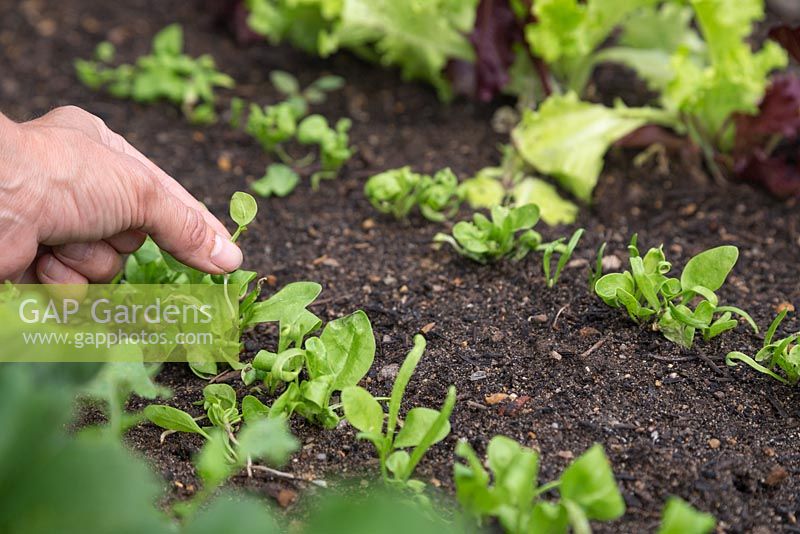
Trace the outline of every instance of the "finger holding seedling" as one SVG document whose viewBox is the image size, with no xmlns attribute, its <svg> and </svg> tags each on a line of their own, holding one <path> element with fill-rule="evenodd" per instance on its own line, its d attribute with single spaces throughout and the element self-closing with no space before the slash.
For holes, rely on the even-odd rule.
<svg viewBox="0 0 800 534">
<path fill-rule="evenodd" d="M 242 263 L 242 254 L 221 222 L 174 180 L 95 116 L 74 107 L 63 107 L 29 123 L 16 124 L 0 114 L 0 228 L 0 246 L 8 252 L 0 261 L 0 280 L 53 283 L 109 282 L 122 266 L 120 255 L 136 251 L 148 234 L 162 248 L 187 265 L 212 274 L 232 272 Z"/>
</svg>

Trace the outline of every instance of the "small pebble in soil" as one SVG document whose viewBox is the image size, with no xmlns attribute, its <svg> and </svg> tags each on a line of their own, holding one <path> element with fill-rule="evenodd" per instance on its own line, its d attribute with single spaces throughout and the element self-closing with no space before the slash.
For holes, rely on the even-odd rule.
<svg viewBox="0 0 800 534">
<path fill-rule="evenodd" d="M 622 261 L 615 255 L 607 255 L 602 258 L 601 263 L 603 271 L 618 271 L 622 265 Z"/>
<path fill-rule="evenodd" d="M 779 485 L 790 476 L 786 469 L 779 465 L 775 465 L 765 479 L 764 483 L 768 486 L 773 487 Z"/>
<path fill-rule="evenodd" d="M 378 374 L 378 380 L 382 382 L 389 381 L 393 381 L 396 377 L 399 371 L 399 365 L 395 363 L 393 364 L 389 364 L 381 368 Z"/>
<path fill-rule="evenodd" d="M 715 438 L 712 438 L 708 440 L 708 444 L 709 448 L 713 449 L 717 449 L 720 447 L 721 443 L 719 439 Z"/>
<path fill-rule="evenodd" d="M 531 316 L 528 320 L 529 322 L 532 321 L 540 323 L 547 323 L 548 321 L 548 316 L 545 314 L 538 314 Z"/>
<path fill-rule="evenodd" d="M 327 459 L 327 454 L 325 453 L 319 453 L 316 455 L 316 459 L 320 461 L 326 461 Z"/>
<path fill-rule="evenodd" d="M 487 377 L 487 373 L 484 371 L 477 371 L 473 373 L 469 377 L 471 381 L 476 381 L 484 379 Z"/>
</svg>

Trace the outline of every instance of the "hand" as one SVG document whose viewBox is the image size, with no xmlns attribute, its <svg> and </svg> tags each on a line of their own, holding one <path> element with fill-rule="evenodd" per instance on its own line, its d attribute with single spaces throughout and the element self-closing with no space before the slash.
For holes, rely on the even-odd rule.
<svg viewBox="0 0 800 534">
<path fill-rule="evenodd" d="M 128 143 L 124 138 L 107 128 L 101 119 L 77 107 L 69 106 L 56 109 L 36 120 L 16 125 L 0 113 L 0 276 L 0 281 L 84 284 L 110 281 L 122 268 L 121 254 L 131 253 L 140 247 L 148 233 L 162 248 L 187 265 L 214 274 L 234 271 L 242 263 L 242 254 L 221 222 L 174 180 Z"/>
</svg>

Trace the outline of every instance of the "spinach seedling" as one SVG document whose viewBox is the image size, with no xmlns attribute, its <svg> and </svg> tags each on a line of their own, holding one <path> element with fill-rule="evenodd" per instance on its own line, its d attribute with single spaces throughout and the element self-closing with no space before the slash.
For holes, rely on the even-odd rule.
<svg viewBox="0 0 800 534">
<path fill-rule="evenodd" d="M 254 198 L 249 194 L 242 192 L 235 192 L 232 197 L 229 208 L 231 219 L 238 225 L 237 229 L 231 238 L 231 242 L 236 242 L 242 232 L 246 231 L 249 224 L 254 220 L 258 210 L 257 204 Z"/>
<path fill-rule="evenodd" d="M 133 253 L 126 261 L 121 280 L 122 283 L 147 284 L 161 284 L 184 283 L 189 284 L 222 285 L 234 288 L 232 292 L 239 300 L 239 330 L 243 332 L 258 322 L 254 319 L 255 305 L 261 291 L 262 280 L 256 282 L 257 274 L 252 271 L 238 270 L 227 275 L 210 275 L 182 264 L 166 252 L 161 250 L 149 237 L 138 251 Z M 232 238 L 235 241 L 253 220 L 257 212 L 257 204 L 251 196 L 245 193 L 238 192 L 233 195 L 230 205 L 230 216 L 237 224 L 237 229 Z M 211 360 L 193 361 L 189 362 L 191 370 L 202 378 L 210 378 L 217 374 L 217 363 Z M 243 367 L 237 360 L 226 362 L 236 369 Z"/>
<path fill-rule="evenodd" d="M 420 334 L 414 337 L 414 346 L 407 356 L 399 370 L 391 394 L 386 415 L 378 400 L 362 387 L 353 385 L 342 390 L 342 404 L 346 420 L 359 431 L 358 438 L 370 441 L 374 446 L 378 454 L 382 476 L 385 481 L 407 486 L 415 490 L 424 489 L 424 482 L 411 479 L 414 469 L 430 447 L 445 438 L 450 432 L 449 418 L 456 402 L 456 391 L 454 386 L 450 387 L 440 410 L 421 407 L 412 408 L 406 415 L 404 423 L 400 426 L 399 411 L 406 388 L 417 365 L 425 351 L 426 341 Z M 411 448 L 411 453 L 404 450 Z"/>
<path fill-rule="evenodd" d="M 308 420 L 328 428 L 335 427 L 341 419 L 330 402 L 333 393 L 358 383 L 366 374 L 372 365 L 375 353 L 375 339 L 369 319 L 362 310 L 327 323 L 319 336 L 305 338 L 322 325 L 321 320 L 307 309 L 320 293 L 321 286 L 310 282 L 298 282 L 288 285 L 267 300 L 257 304 L 254 316 L 257 322 L 279 322 L 279 338 L 277 351 L 260 350 L 252 363 L 252 371 L 244 377 L 248 383 L 260 378 L 271 392 L 282 386 L 286 387 L 269 409 L 270 417 L 287 416 L 297 413 Z"/>
<path fill-rule="evenodd" d="M 202 404 L 205 411 L 205 416 L 193 417 L 188 412 L 164 405 L 150 405 L 145 408 L 144 415 L 149 421 L 165 430 L 161 436 L 162 443 L 168 435 L 176 432 L 197 433 L 207 441 L 196 459 L 197 469 L 204 485 L 199 498 L 193 499 L 188 506 L 195 506 L 206 500 L 227 478 L 246 467 L 249 475 L 255 469 L 271 471 L 268 467 L 253 464 L 257 460 L 262 460 L 272 465 L 282 465 L 298 447 L 298 443 L 289 431 L 285 418 L 268 418 L 251 410 L 244 416 L 240 411 L 235 391 L 228 384 L 210 384 L 204 388 Z M 207 420 L 211 423 L 211 427 L 201 427 L 197 421 Z M 246 405 L 243 399 L 242 412 Z"/>
<path fill-rule="evenodd" d="M 415 173 L 408 166 L 386 171 L 373 176 L 366 183 L 364 189 L 365 196 L 379 212 L 393 215 L 399 219 L 405 218 L 413 207 L 417 206 L 424 217 L 432 221 L 443 221 L 455 215 L 460 207 L 462 196 L 457 177 L 449 168 L 441 169 L 432 176 Z"/>
<path fill-rule="evenodd" d="M 650 322 L 669 340 L 685 348 L 691 348 L 697 331 L 708 340 L 736 327 L 739 322 L 732 315 L 737 315 L 745 319 L 757 333 L 758 329 L 752 318 L 744 311 L 734 306 L 721 306 L 715 293 L 723 284 L 738 259 L 738 249 L 734 246 L 722 246 L 704 251 L 688 261 L 679 279 L 667 277 L 672 265 L 666 260 L 662 247 L 652 248 L 642 257 L 639 253 L 635 234 L 628 248 L 631 270 L 620 273 L 611 273 L 603 276 L 595 283 L 595 293 L 609 306 L 626 309 L 629 316 L 637 323 Z M 689 306 L 695 301 L 699 301 L 693 311 Z"/>
<path fill-rule="evenodd" d="M 454 476 L 457 497 L 463 508 L 479 520 L 488 517 L 497 517 L 506 532 L 517 534 L 537 532 L 567 532 L 570 525 L 575 532 L 589 532 L 589 520 L 610 521 L 622 516 L 625 510 L 625 504 L 617 486 L 609 461 L 600 445 L 596 444 L 569 465 L 557 480 L 539 486 L 537 482 L 539 463 L 538 453 L 505 436 L 494 436 L 487 447 L 487 461 L 491 477 L 470 445 L 465 441 L 459 441 L 455 454 L 467 462 L 454 465 Z M 544 494 L 557 489 L 559 500 L 544 500 Z"/>
<path fill-rule="evenodd" d="M 766 333 L 762 348 L 756 353 L 755 359 L 739 351 L 731 351 L 726 356 L 726 363 L 730 366 L 735 366 L 737 361 L 743 362 L 758 371 L 788 385 L 796 385 L 800 379 L 800 333 L 795 333 L 778 340 L 774 340 L 777 330 L 787 314 L 788 310 L 782 310 L 773 321 Z M 783 376 L 777 373 L 782 372 Z"/>
<path fill-rule="evenodd" d="M 460 254 L 479 263 L 484 264 L 508 257 L 514 260 L 520 260 L 542 243 L 541 235 L 531 228 L 539 221 L 539 210 L 536 205 L 531 204 L 512 208 L 496 206 L 491 209 L 491 220 L 480 213 L 474 213 L 472 222 L 460 221 L 453 226 L 452 236 L 442 233 L 435 234 L 434 241 L 438 243 L 448 243 Z"/>
<path fill-rule="evenodd" d="M 151 54 L 138 58 L 134 65 L 124 64 L 117 67 L 107 66 L 114 58 L 114 47 L 109 43 L 99 43 L 93 60 L 76 59 L 75 68 L 79 79 L 88 87 L 97 90 L 105 86 L 112 96 L 119 98 L 130 98 L 139 102 L 151 102 L 163 99 L 181 106 L 185 116 L 195 123 L 206 124 L 216 121 L 214 89 L 218 87 L 231 88 L 236 84 L 231 77 L 218 71 L 211 56 L 205 55 L 195 58 L 183 54 L 183 32 L 180 25 L 174 24 L 163 28 L 153 39 Z"/>
<path fill-rule="evenodd" d="M 589 282 L 589 287 L 590 291 L 594 292 L 597 281 L 603 276 L 603 260 L 607 242 L 603 242 L 598 249 L 595 260 L 594 267 L 590 269 Z"/>
</svg>

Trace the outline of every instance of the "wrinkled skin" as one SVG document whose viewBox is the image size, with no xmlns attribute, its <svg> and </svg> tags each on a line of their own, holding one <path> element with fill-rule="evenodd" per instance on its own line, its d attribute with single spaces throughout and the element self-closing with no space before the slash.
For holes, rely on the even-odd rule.
<svg viewBox="0 0 800 534">
<path fill-rule="evenodd" d="M 242 262 L 241 250 L 229 241 L 231 235 L 214 216 L 173 179 L 105 125 L 101 119 L 77 107 L 58 108 L 35 120 L 17 124 L 0 114 L 0 273 L 0 281 L 85 284 L 110 281 L 122 267 L 121 255 L 137 250 L 148 234 L 164 249 L 186 264 L 209 273 L 218 274 L 235 270 Z"/>
</svg>

